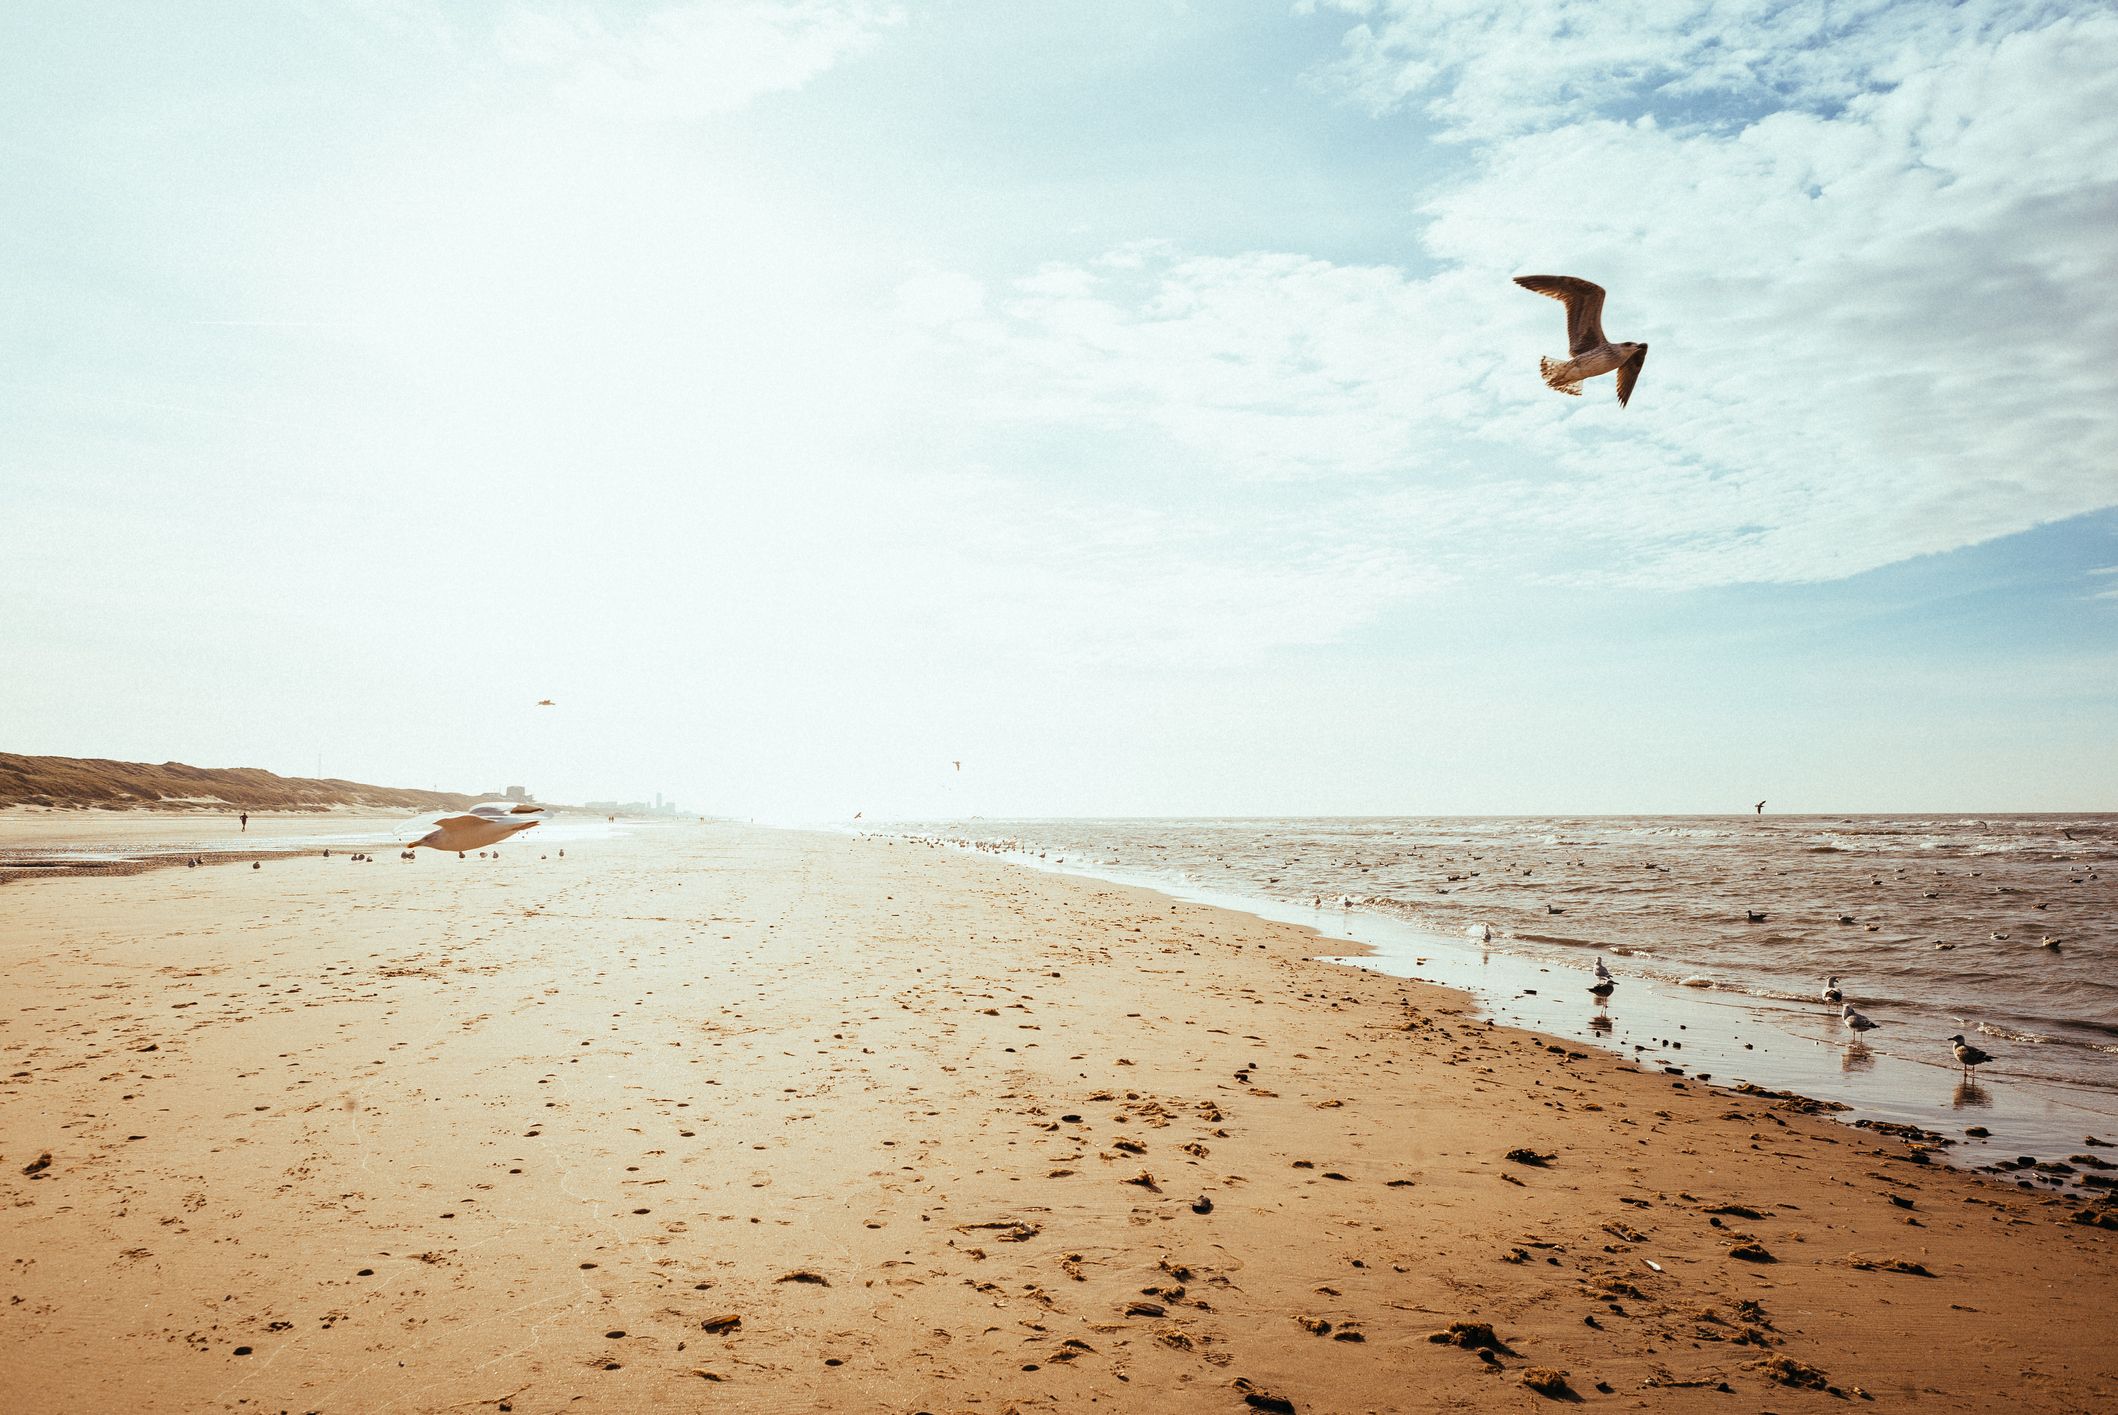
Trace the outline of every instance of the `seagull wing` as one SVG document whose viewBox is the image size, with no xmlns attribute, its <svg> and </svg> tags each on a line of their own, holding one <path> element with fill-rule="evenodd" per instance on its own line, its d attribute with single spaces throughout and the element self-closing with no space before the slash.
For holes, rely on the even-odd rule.
<svg viewBox="0 0 2118 1415">
<path fill-rule="evenodd" d="M 437 829 L 445 830 L 467 826 L 489 824 L 491 819 L 483 816 L 467 814 L 438 818 L 433 823 Z"/>
<path fill-rule="evenodd" d="M 1542 275 L 1515 277 L 1515 283 L 1526 289 L 1561 301 L 1567 309 L 1569 353 L 1575 357 L 1606 342 L 1600 321 L 1605 295 L 1603 287 L 1576 277 Z"/>
<path fill-rule="evenodd" d="M 1619 367 L 1616 374 L 1616 391 L 1621 407 L 1626 406 L 1644 365 L 1647 349 L 1644 344 L 1632 357 Z"/>
</svg>

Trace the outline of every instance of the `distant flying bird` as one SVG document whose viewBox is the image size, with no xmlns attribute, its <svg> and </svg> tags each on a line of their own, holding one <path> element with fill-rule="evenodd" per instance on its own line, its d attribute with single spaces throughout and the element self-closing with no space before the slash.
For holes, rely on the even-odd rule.
<svg viewBox="0 0 2118 1415">
<path fill-rule="evenodd" d="M 460 853 L 492 845 L 540 823 L 543 814 L 542 807 L 527 804 L 483 803 L 465 813 L 434 819 L 432 830 L 410 843 L 411 851 L 421 847 Z"/>
<path fill-rule="evenodd" d="M 554 701 L 547 698 L 538 701 L 535 705 L 542 707 L 556 706 Z"/>
<path fill-rule="evenodd" d="M 956 759 L 953 763 L 955 770 L 960 773 L 961 767 L 961 761 Z"/>
<path fill-rule="evenodd" d="M 1761 815 L 1765 804 L 1767 803 L 1764 799 L 1755 804 L 1754 810 L 1757 814 Z"/>
<path fill-rule="evenodd" d="M 1967 1042 L 1960 1032 L 1950 1038 L 1953 1053 L 1963 1069 L 1964 1075 L 1975 1080 L 1975 1068 L 1988 1062 L 1992 1059 L 1989 1054 Z"/>
<path fill-rule="evenodd" d="M 1617 398 L 1622 407 L 1627 404 L 1640 374 L 1649 347 L 1644 343 L 1610 343 L 1604 334 L 1600 321 L 1606 291 L 1592 282 L 1569 276 L 1534 275 L 1515 277 L 1515 284 L 1560 301 L 1566 306 L 1570 358 L 1560 361 L 1540 357 L 1540 371 L 1549 387 L 1573 396 L 1581 396 L 1580 382 L 1615 370 Z"/>
</svg>

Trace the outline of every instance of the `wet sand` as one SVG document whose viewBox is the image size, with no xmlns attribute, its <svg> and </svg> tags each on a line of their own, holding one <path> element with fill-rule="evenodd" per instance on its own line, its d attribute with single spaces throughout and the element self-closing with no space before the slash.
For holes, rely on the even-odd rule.
<svg viewBox="0 0 2118 1415">
<path fill-rule="evenodd" d="M 19 807 L 0 808 L 0 886 L 15 880 L 69 876 L 130 875 L 182 864 L 194 856 L 220 864 L 239 864 L 303 853 L 381 848 L 412 814 L 339 808 L 300 812 L 254 812 L 244 830 L 235 810 L 54 809 Z"/>
<path fill-rule="evenodd" d="M 549 852 L 527 843 L 500 860 L 291 858 L 249 867 L 17 882 L 0 889 L 0 1229 L 8 1266 L 0 1377 L 10 1410 L 1357 1410 L 1538 1409 L 1568 1390 L 1616 1409 L 1794 1410 L 1914 1401 L 1920 1409 L 2094 1411 L 2118 1408 L 2118 1232 L 2078 1221 L 2095 1209 L 1918 1162 L 1914 1146 L 1479 1020 L 1462 995 L 1314 960 L 1328 948 L 1306 930 L 1137 890 L 877 840 L 678 825 Z"/>
</svg>

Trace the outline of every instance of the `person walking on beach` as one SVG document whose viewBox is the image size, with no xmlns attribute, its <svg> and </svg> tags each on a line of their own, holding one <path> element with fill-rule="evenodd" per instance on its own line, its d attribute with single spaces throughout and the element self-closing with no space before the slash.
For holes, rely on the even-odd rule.
<svg viewBox="0 0 2118 1415">
<path fill-rule="evenodd" d="M 247 813 L 246 811 L 239 814 L 239 820 L 241 831 L 247 833 Z"/>
</svg>

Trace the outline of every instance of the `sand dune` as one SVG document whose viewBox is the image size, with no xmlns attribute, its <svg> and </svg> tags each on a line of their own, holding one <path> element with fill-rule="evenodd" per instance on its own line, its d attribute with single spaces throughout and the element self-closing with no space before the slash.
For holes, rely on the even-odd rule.
<svg viewBox="0 0 2118 1415">
<path fill-rule="evenodd" d="M 158 764 L 0 753 L 0 807 L 15 806 L 304 811 L 335 807 L 400 808 L 409 811 L 464 808 L 481 798 L 451 793 L 378 786 L 337 779 L 288 778 L 258 768 L 202 768 L 174 762 Z"/>
<path fill-rule="evenodd" d="M 1136 891 L 871 840 L 684 825 L 544 857 L 530 844 L 497 861 L 289 860 L 242 868 L 17 883 L 1 889 L 0 1224 L 9 1261 L 0 1371 L 10 1410 L 1365 1411 L 1538 1408 L 1568 1392 L 1631 1409 L 1841 1410 L 1862 1392 L 1928 1409 L 2075 1411 L 2118 1409 L 2118 1233 L 2074 1220 L 2083 1207 L 1918 1163 L 1908 1145 L 1479 1022 L 1456 995 L 1310 961 L 1306 932 Z"/>
</svg>

